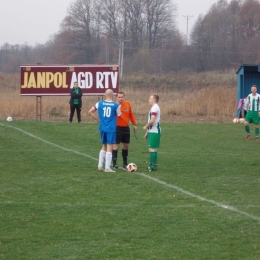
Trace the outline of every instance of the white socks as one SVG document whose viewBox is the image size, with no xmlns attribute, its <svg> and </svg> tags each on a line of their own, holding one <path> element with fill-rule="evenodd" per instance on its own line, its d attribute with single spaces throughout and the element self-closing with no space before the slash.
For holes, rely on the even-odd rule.
<svg viewBox="0 0 260 260">
<path fill-rule="evenodd" d="M 110 169 L 110 167 L 112 159 L 112 153 L 110 152 L 106 152 L 106 159 L 105 168 L 106 170 Z"/>
<path fill-rule="evenodd" d="M 99 168 L 103 168 L 104 161 L 105 163 L 105 168 L 106 170 L 110 169 L 110 167 L 112 160 L 112 154 L 111 152 L 107 152 L 103 150 L 100 150 L 99 157 L 98 169 Z"/>
<path fill-rule="evenodd" d="M 99 157 L 98 169 L 99 168 L 103 168 L 103 164 L 105 160 L 106 155 L 106 151 L 102 150 L 100 150 Z"/>
</svg>

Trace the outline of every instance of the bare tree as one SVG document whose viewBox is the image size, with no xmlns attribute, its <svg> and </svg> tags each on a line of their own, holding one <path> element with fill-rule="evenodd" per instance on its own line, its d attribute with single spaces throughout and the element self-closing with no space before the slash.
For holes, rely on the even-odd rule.
<svg viewBox="0 0 260 260">
<path fill-rule="evenodd" d="M 239 21 L 240 33 L 243 38 L 247 40 L 255 36 L 260 34 L 260 5 L 259 1 L 255 0 L 249 0 L 245 2 L 245 3 L 242 7 L 239 13 Z"/>
<path fill-rule="evenodd" d="M 197 70 L 206 70 L 215 69 L 224 70 L 230 66 L 232 62 L 236 62 L 239 43 L 238 30 L 238 18 L 241 7 L 240 1 L 232 0 L 229 5 L 226 0 L 220 0 L 212 6 L 209 11 L 204 17 L 200 17 L 197 21 L 192 32 L 192 46 L 195 50 L 199 65 Z"/>
<path fill-rule="evenodd" d="M 71 36 L 69 41 L 67 42 L 70 46 L 70 48 L 77 52 L 76 56 L 83 62 L 94 62 L 94 57 L 93 53 L 97 46 L 96 41 L 97 39 L 95 34 L 93 33 L 97 31 L 95 20 L 96 17 L 94 1 L 92 0 L 76 0 L 76 2 L 72 4 L 68 10 L 68 14 L 63 21 L 61 27 L 61 32 L 66 33 Z"/>
<path fill-rule="evenodd" d="M 139 49 L 142 47 L 144 38 L 145 22 L 144 18 L 145 14 L 145 1 L 143 0 L 125 0 L 123 6 L 126 19 L 125 20 L 125 29 L 126 33 L 131 40 L 131 44 L 133 48 Z"/>
<path fill-rule="evenodd" d="M 122 31 L 119 29 L 123 27 L 121 23 L 122 23 L 121 5 L 120 1 L 116 0 L 97 0 L 97 4 L 100 8 L 101 6 L 103 7 L 98 9 L 100 9 L 100 15 L 101 27 L 102 33 L 103 33 L 112 38 L 118 39 L 121 35 Z"/>
<path fill-rule="evenodd" d="M 175 27 L 175 21 L 174 16 L 176 11 L 176 7 L 172 4 L 170 0 L 145 0 L 145 7 L 146 13 L 145 11 L 146 27 L 146 35 L 149 45 L 150 49 L 157 47 L 168 37 Z"/>
<path fill-rule="evenodd" d="M 49 39 L 44 46 L 38 46 L 28 51 L 28 56 L 25 55 L 26 49 L 21 50 L 19 47 L 6 45 L 0 51 L 0 70 L 3 63 L 9 62 L 7 68 L 13 68 L 17 60 L 23 60 L 36 62 L 40 61 L 46 63 L 96 63 L 100 61 L 113 62 L 117 62 L 118 56 L 118 45 L 114 43 L 124 40 L 125 61 L 133 66 L 127 66 L 133 70 L 140 68 L 139 56 L 144 58 L 143 66 L 148 67 L 143 70 L 150 71 L 157 70 L 160 63 L 160 71 L 170 68 L 176 68 L 176 59 L 171 59 L 170 53 L 174 53 L 173 58 L 177 51 L 176 45 L 180 44 L 182 40 L 175 25 L 175 20 L 176 6 L 169 0 L 76 0 L 69 6 L 66 17 L 63 20 L 60 27 L 60 31 Z M 167 65 L 164 65 L 164 60 L 167 60 Z M 24 60 L 22 54 L 27 57 Z"/>
</svg>

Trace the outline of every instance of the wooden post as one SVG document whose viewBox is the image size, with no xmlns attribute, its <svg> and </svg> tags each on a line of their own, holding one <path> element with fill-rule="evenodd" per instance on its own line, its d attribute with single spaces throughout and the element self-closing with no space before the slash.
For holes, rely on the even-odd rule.
<svg viewBox="0 0 260 260">
<path fill-rule="evenodd" d="M 36 96 L 36 121 L 41 121 L 42 117 L 42 96 Z"/>
</svg>

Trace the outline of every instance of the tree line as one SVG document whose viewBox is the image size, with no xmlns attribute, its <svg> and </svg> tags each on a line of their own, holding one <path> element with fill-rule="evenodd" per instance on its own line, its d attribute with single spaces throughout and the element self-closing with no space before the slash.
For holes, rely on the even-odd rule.
<svg viewBox="0 0 260 260">
<path fill-rule="evenodd" d="M 207 14 L 199 16 L 190 34 L 189 45 L 185 36 L 178 30 L 176 22 L 177 6 L 170 0 L 75 0 L 68 9 L 67 14 L 61 23 L 60 30 L 45 43 L 32 46 L 26 44 L 20 45 L 11 45 L 7 43 L 0 47 L 0 72 L 18 72 L 20 65 L 40 62 L 44 64 L 88 64 L 105 63 L 118 64 L 119 46 L 124 46 L 124 72 L 129 73 L 140 71 L 151 73 L 160 73 L 172 71 L 198 71 L 216 70 L 223 71 L 232 67 L 238 67 L 241 63 L 255 64 L 260 63 L 260 4 L 259 0 L 233 0 L 229 3 L 225 0 L 220 0 L 211 6 Z"/>
</svg>

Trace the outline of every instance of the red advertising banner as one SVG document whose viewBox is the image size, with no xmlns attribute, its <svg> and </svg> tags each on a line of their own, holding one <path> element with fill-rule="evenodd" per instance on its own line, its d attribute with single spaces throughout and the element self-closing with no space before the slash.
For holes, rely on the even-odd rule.
<svg viewBox="0 0 260 260">
<path fill-rule="evenodd" d="M 70 95 L 70 90 L 73 86 L 73 82 L 77 81 L 80 88 L 82 89 L 83 95 L 103 95 L 106 89 L 112 89 L 115 94 L 119 91 L 119 72 L 118 65 L 22 65 L 20 68 L 20 95 L 43 96 L 66 95 Z"/>
</svg>

